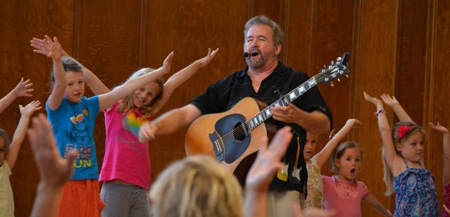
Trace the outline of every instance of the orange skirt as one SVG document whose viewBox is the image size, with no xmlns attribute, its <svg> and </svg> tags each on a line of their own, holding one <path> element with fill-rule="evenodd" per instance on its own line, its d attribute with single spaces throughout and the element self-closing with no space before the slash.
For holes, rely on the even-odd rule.
<svg viewBox="0 0 450 217">
<path fill-rule="evenodd" d="M 64 186 L 59 206 L 58 213 L 58 217 L 101 217 L 101 212 L 105 206 L 104 202 L 101 200 L 99 190 L 99 184 L 97 180 L 71 180 Z"/>
</svg>

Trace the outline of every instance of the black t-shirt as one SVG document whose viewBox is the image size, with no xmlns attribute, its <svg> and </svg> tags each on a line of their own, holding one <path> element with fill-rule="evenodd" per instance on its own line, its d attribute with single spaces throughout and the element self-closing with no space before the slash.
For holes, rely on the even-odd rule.
<svg viewBox="0 0 450 217">
<path fill-rule="evenodd" d="M 302 84 L 309 79 L 308 75 L 302 72 L 296 71 L 289 67 L 284 66 L 280 61 L 277 66 L 271 74 L 265 79 L 262 82 L 258 92 L 255 92 L 250 78 L 247 74 L 248 67 L 210 85 L 205 93 L 193 99 L 191 103 L 199 109 L 203 114 L 218 113 L 227 111 L 230 109 L 242 99 L 246 97 L 251 97 L 264 102 L 269 105 L 280 98 L 280 94 L 285 95 L 292 90 Z M 291 126 L 296 136 L 294 136 L 283 160 L 285 164 L 289 164 L 289 180 L 283 181 L 275 178 L 270 189 L 297 190 L 303 193 L 304 185 L 307 180 L 307 173 L 303 156 L 303 149 L 306 136 L 305 130 L 295 124 L 288 124 L 277 121 L 277 128 L 287 125 Z M 331 123 L 332 117 L 331 113 L 321 95 L 317 87 L 313 87 L 292 102 L 296 106 L 304 111 L 311 112 L 316 110 L 322 112 L 329 118 Z M 294 167 L 298 168 L 301 175 L 300 182 L 291 178 Z M 301 144 L 299 145 L 297 136 L 300 138 Z M 301 151 L 297 149 L 300 145 Z M 300 156 L 297 161 L 297 155 Z"/>
</svg>

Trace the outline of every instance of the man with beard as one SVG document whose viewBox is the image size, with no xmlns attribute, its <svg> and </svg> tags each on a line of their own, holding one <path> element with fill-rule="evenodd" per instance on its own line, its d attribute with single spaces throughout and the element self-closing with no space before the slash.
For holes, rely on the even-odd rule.
<svg viewBox="0 0 450 217">
<path fill-rule="evenodd" d="M 245 40 L 243 48 L 247 66 L 244 70 L 236 72 L 225 78 L 210 85 L 205 93 L 197 97 L 188 105 L 168 112 L 149 124 L 143 125 L 140 130 L 140 137 L 141 141 L 153 140 L 156 136 L 169 134 L 189 125 L 197 118 L 205 114 L 225 112 L 230 109 L 245 97 L 252 97 L 269 105 L 290 91 L 309 79 L 308 75 L 285 66 L 279 61 L 283 40 L 283 32 L 280 26 L 266 16 L 262 15 L 251 18 L 246 24 L 244 31 Z M 291 216 L 290 212 L 293 202 L 301 204 L 306 195 L 304 191 L 307 177 L 302 148 L 304 144 L 305 130 L 315 134 L 321 134 L 328 133 L 331 127 L 331 113 L 316 86 L 301 95 L 290 104 L 271 108 L 271 112 L 277 129 L 289 124 L 295 134 L 283 160 L 284 166 L 280 171 L 281 175 L 277 175 L 271 183 L 267 201 L 267 216 Z"/>
</svg>

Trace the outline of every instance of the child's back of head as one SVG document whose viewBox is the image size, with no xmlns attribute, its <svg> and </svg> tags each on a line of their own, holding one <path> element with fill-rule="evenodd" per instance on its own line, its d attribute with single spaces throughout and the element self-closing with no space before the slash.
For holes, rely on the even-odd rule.
<svg viewBox="0 0 450 217">
<path fill-rule="evenodd" d="M 242 216 L 242 191 L 240 185 L 233 175 L 220 166 L 215 160 L 207 156 L 192 156 L 176 162 L 166 168 L 153 185 L 150 191 L 150 195 L 151 207 L 153 216 L 175 217 L 212 216 L 222 217 L 225 216 Z"/>
</svg>

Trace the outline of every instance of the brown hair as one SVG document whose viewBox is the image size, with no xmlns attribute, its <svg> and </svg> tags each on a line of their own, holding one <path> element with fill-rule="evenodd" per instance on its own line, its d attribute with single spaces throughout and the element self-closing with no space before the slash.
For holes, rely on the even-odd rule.
<svg viewBox="0 0 450 217">
<path fill-rule="evenodd" d="M 332 154 L 329 161 L 330 170 L 334 173 L 337 174 L 339 174 L 339 167 L 338 169 L 335 163 L 336 158 L 337 159 L 339 159 L 342 157 L 346 150 L 353 148 L 357 148 L 360 151 L 361 155 L 361 162 L 362 160 L 362 150 L 360 146 L 357 142 L 353 141 L 345 141 L 347 142 L 342 142 L 335 150 Z"/>
<path fill-rule="evenodd" d="M 280 25 L 266 16 L 264 15 L 260 15 L 252 18 L 246 22 L 244 29 L 244 40 L 246 39 L 247 35 L 248 32 L 251 27 L 257 25 L 265 25 L 269 26 L 272 30 L 273 34 L 273 39 L 274 45 L 282 45 L 284 41 L 284 34 L 282 29 Z"/>
<path fill-rule="evenodd" d="M 79 64 L 74 60 L 70 58 L 62 58 L 61 61 L 65 72 L 72 72 L 79 73 L 83 73 L 83 71 L 81 65 Z M 51 75 L 51 82 L 50 80 L 51 87 L 53 87 L 55 82 L 54 68 L 53 70 L 52 68 Z"/>
<path fill-rule="evenodd" d="M 0 128 L 0 137 L 4 139 L 5 145 L 5 153 L 6 155 L 9 150 L 9 148 L 10 142 L 9 137 L 6 131 Z"/>
</svg>

